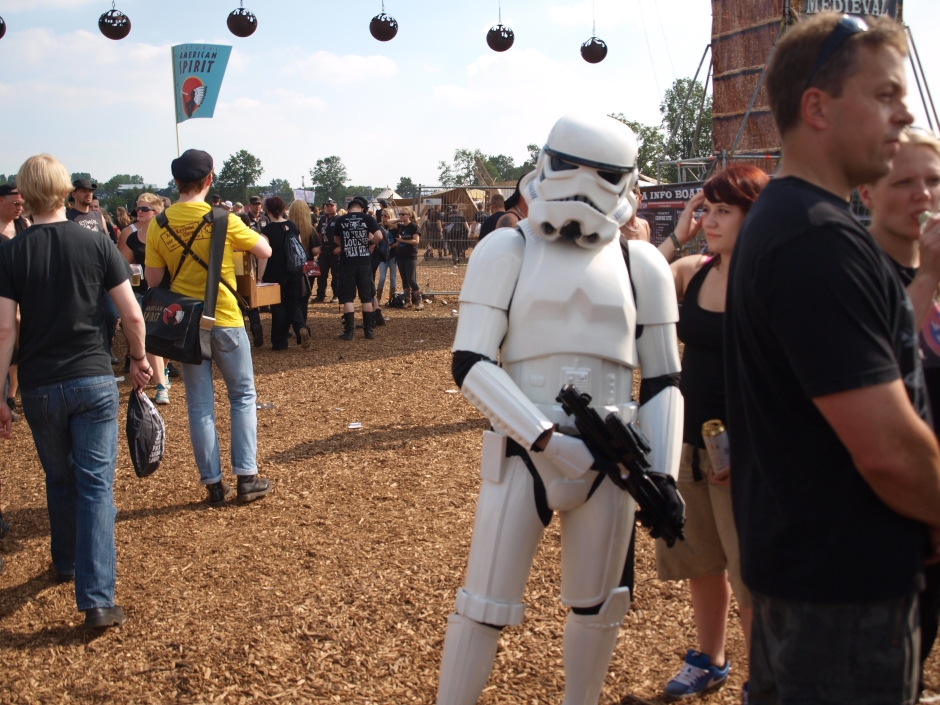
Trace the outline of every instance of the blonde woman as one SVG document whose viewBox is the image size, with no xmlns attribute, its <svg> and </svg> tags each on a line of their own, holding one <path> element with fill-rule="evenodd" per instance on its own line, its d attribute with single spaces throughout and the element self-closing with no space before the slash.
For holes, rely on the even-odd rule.
<svg viewBox="0 0 940 705">
<path fill-rule="evenodd" d="M 424 306 L 417 280 L 417 271 L 418 247 L 420 240 L 418 226 L 413 210 L 409 207 L 399 208 L 399 221 L 396 235 L 398 242 L 396 257 L 402 280 L 402 288 L 406 295 L 406 308 L 413 306 L 418 310 L 422 310 Z M 410 301 L 407 295 L 410 291 Z"/>
<path fill-rule="evenodd" d="M 123 230 L 131 224 L 131 219 L 127 211 L 122 205 L 116 208 L 115 220 L 119 229 Z"/>
<path fill-rule="evenodd" d="M 145 255 L 146 232 L 152 219 L 163 210 L 163 199 L 151 193 L 143 193 L 138 197 L 136 205 L 137 217 L 137 224 L 130 224 L 121 231 L 118 240 L 118 248 L 128 264 L 144 267 Z M 157 390 L 154 400 L 155 404 L 166 405 L 170 403 L 168 394 L 170 385 L 167 379 L 167 371 L 163 358 L 148 353 L 147 358 L 154 371 L 153 377 L 157 384 Z M 139 305 L 148 288 L 146 280 L 141 276 L 139 284 L 133 287 Z"/>
<path fill-rule="evenodd" d="M 288 219 L 298 227 L 300 240 L 307 254 L 308 261 L 317 259 L 321 251 L 321 244 L 313 224 L 314 217 L 307 203 L 301 200 L 294 200 L 288 210 Z M 307 319 L 310 297 L 312 290 L 312 282 L 309 276 L 304 274 L 302 283 L 303 289 L 301 303 L 302 312 L 305 323 Z"/>
</svg>

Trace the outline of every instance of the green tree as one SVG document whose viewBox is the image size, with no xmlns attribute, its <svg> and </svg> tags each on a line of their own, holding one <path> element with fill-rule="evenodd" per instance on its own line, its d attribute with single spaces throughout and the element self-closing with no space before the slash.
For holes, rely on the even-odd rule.
<svg viewBox="0 0 940 705">
<path fill-rule="evenodd" d="M 706 89 L 700 82 L 685 78 L 676 80 L 666 92 L 660 107 L 662 118 L 662 128 L 666 135 L 663 159 L 667 161 L 709 156 L 713 153 L 712 138 L 712 98 L 706 95 Z M 678 171 L 676 167 L 663 168 L 663 181 L 674 182 L 678 177 Z"/>
<path fill-rule="evenodd" d="M 108 194 L 116 193 L 120 185 L 133 184 L 144 184 L 144 179 L 139 175 L 118 174 L 114 176 L 106 182 L 100 184 L 100 189 Z"/>
<path fill-rule="evenodd" d="M 474 172 L 475 160 L 478 157 L 485 162 L 487 157 L 479 150 L 457 149 L 454 153 L 453 162 L 449 164 L 445 161 L 439 162 L 439 181 L 443 187 L 471 186 L 479 182 Z"/>
<path fill-rule="evenodd" d="M 4 184 L 8 183 L 11 184 L 15 184 L 16 178 L 16 174 L 4 175 L 0 173 L 0 184 Z"/>
<path fill-rule="evenodd" d="M 274 178 L 271 182 L 269 189 L 272 194 L 282 197 L 287 202 L 293 200 L 293 191 L 288 180 Z"/>
<path fill-rule="evenodd" d="M 400 195 L 404 197 L 412 197 L 417 195 L 417 187 L 409 177 L 401 177 L 396 186 L 395 191 Z"/>
<path fill-rule="evenodd" d="M 256 183 L 264 171 L 260 159 L 243 149 L 230 156 L 223 164 L 222 168 L 219 172 L 216 179 L 217 187 L 223 197 L 248 203 L 249 187 Z"/>
<path fill-rule="evenodd" d="M 309 170 L 312 181 L 311 185 L 316 191 L 316 205 L 322 205 L 330 196 L 339 203 L 346 194 L 346 184 L 349 180 L 347 170 L 340 157 L 336 155 L 317 160 L 315 167 Z"/>
<path fill-rule="evenodd" d="M 657 170 L 657 164 L 665 150 L 665 138 L 661 129 L 656 126 L 651 126 L 627 119 L 621 112 L 609 116 L 628 125 L 636 135 L 639 149 L 638 156 L 638 166 L 640 173 L 649 176 L 655 177 Z"/>
</svg>

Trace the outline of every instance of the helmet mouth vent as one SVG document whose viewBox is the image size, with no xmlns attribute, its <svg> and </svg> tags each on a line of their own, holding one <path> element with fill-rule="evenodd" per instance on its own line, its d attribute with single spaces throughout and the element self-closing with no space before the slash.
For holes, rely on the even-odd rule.
<svg viewBox="0 0 940 705">
<path fill-rule="evenodd" d="M 561 237 L 566 240 L 573 241 L 581 237 L 582 233 L 580 222 L 574 221 L 570 221 L 561 228 L 560 233 Z"/>
</svg>

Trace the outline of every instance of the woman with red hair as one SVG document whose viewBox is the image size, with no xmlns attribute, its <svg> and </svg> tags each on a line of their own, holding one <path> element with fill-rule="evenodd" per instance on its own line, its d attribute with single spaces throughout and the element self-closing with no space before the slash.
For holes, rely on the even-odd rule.
<svg viewBox="0 0 940 705">
<path fill-rule="evenodd" d="M 657 570 L 660 580 L 689 580 L 699 646 L 688 650 L 682 670 L 667 684 L 664 694 L 667 700 L 677 700 L 720 688 L 726 683 L 730 667 L 725 654 L 728 614 L 732 591 L 737 599 L 746 644 L 749 650 L 752 611 L 750 595 L 741 578 L 738 539 L 732 512 L 730 468 L 713 468 L 703 442 L 703 424 L 714 419 L 726 423 L 724 379 L 723 322 L 730 261 L 740 227 L 769 177 L 754 166 L 736 165 L 712 177 L 689 203 L 680 218 L 675 231 L 658 248 L 669 261 L 702 230 L 708 245 L 707 254 L 685 256 L 671 264 L 681 311 L 676 333 L 685 345 L 680 387 L 685 401 L 683 444 L 678 483 L 680 493 L 686 501 L 686 540 L 669 549 L 661 539 L 656 541 Z M 703 208 L 704 215 L 696 221 L 694 213 Z"/>
</svg>

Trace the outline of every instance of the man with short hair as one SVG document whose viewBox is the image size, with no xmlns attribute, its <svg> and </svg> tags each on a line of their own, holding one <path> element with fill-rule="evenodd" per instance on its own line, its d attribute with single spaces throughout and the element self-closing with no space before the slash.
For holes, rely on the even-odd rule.
<svg viewBox="0 0 940 705">
<path fill-rule="evenodd" d="M 249 229 L 234 214 L 228 214 L 225 254 L 223 259 L 214 324 L 211 329 L 212 360 L 199 365 L 182 364 L 187 401 L 190 437 L 201 482 L 207 489 L 209 506 L 222 507 L 231 496 L 231 489 L 224 483 L 215 420 L 212 362 L 217 366 L 226 385 L 230 408 L 231 463 L 237 482 L 237 501 L 248 502 L 264 497 L 273 488 L 269 480 L 258 477 L 256 396 L 250 347 L 237 300 L 232 292 L 236 286 L 232 250 L 248 251 L 261 259 L 269 258 L 272 252 L 268 241 Z M 152 220 L 147 233 L 145 276 L 150 287 L 159 286 L 167 270 L 174 274 L 169 290 L 185 296 L 204 300 L 208 273 L 195 258 L 188 256 L 170 231 L 187 244 L 196 235 L 190 247 L 202 262 L 208 262 L 213 225 L 204 220 L 211 210 L 205 199 L 212 182 L 213 159 L 207 152 L 190 149 L 172 162 L 171 170 L 180 192 L 180 200 L 166 211 L 167 227 L 161 226 L 157 219 Z"/>
<path fill-rule="evenodd" d="M 86 229 L 103 233 L 113 240 L 112 235 L 109 231 L 100 212 L 100 207 L 97 211 L 92 208 L 96 200 L 93 194 L 98 185 L 89 179 L 81 178 L 73 180 L 74 189 L 71 194 L 73 202 L 72 207 L 67 210 L 66 218 Z M 107 292 L 104 298 L 104 306 L 107 347 L 113 365 L 117 365 L 120 361 L 110 353 L 116 332 L 120 314 Z"/>
<path fill-rule="evenodd" d="M 330 227 L 337 216 L 336 201 L 332 198 L 328 198 L 323 207 L 323 211 L 317 223 L 317 228 L 323 246 L 319 258 L 321 274 L 317 279 L 317 293 L 313 303 L 322 303 L 325 299 L 325 295 L 328 277 L 331 277 L 331 289 L 333 294 L 332 303 L 339 302 L 337 291 L 337 269 L 338 259 L 334 252 L 336 244 L 332 240 Z"/>
<path fill-rule="evenodd" d="M 254 196 L 249 197 L 249 205 L 248 214 L 250 222 L 250 228 L 260 234 L 263 229 L 269 222 L 267 215 L 263 211 L 263 201 L 260 196 Z"/>
<path fill-rule="evenodd" d="M 914 309 L 915 321 L 919 329 L 918 346 L 923 363 L 926 388 L 933 414 L 934 433 L 940 438 L 940 304 L 936 298 L 940 280 L 940 218 L 935 212 L 940 202 L 940 138 L 926 131 L 911 129 L 901 134 L 901 149 L 893 159 L 891 173 L 874 183 L 862 186 L 859 190 L 862 201 L 871 214 L 870 233 L 888 256 L 892 265 L 904 284 Z M 940 622 L 940 562 L 926 567 L 926 587 L 920 596 L 921 664 L 925 663 L 936 639 Z M 929 217 L 922 227 L 920 220 Z"/>
<path fill-rule="evenodd" d="M 22 215 L 24 200 L 13 183 L 0 184 L 0 239 L 5 240 L 11 239 L 30 226 L 29 221 Z"/>
<path fill-rule="evenodd" d="M 373 301 L 375 296 L 370 247 L 383 239 L 384 235 L 376 220 L 365 212 L 369 205 L 367 199 L 357 195 L 348 205 L 347 213 L 333 219 L 327 231 L 329 241 L 333 243 L 333 254 L 338 257 L 337 278 L 337 290 L 343 309 L 344 332 L 338 338 L 345 340 L 352 340 L 355 328 L 354 315 L 354 303 L 357 291 L 362 305 L 363 325 L 364 334 L 367 339 L 374 339 L 374 316 Z"/>
<path fill-rule="evenodd" d="M 782 142 L 781 168 L 754 204 L 741 229 L 730 265 L 724 339 L 733 508 L 739 535 L 743 580 L 752 592 L 754 611 L 748 698 L 750 705 L 789 703 L 913 704 L 917 684 L 919 635 L 917 613 L 925 560 L 940 561 L 940 448 L 929 425 L 929 411 L 910 301 L 878 246 L 849 210 L 852 189 L 887 175 L 902 131 L 913 119 L 905 105 L 907 41 L 902 27 L 885 17 L 869 21 L 825 12 L 798 23 L 778 44 L 767 70 L 767 91 Z"/>
<path fill-rule="evenodd" d="M 220 194 L 213 194 L 211 197 L 211 206 L 216 207 L 221 207 L 221 198 Z"/>
<path fill-rule="evenodd" d="M 505 212 L 505 198 L 499 193 L 495 193 L 491 198 L 489 206 L 490 215 L 486 218 L 482 224 L 478 238 L 478 242 L 494 230 L 499 219 Z"/>
<path fill-rule="evenodd" d="M 233 212 L 237 215 L 241 215 L 244 211 L 244 205 L 240 202 L 235 202 L 233 205 Z"/>
</svg>

